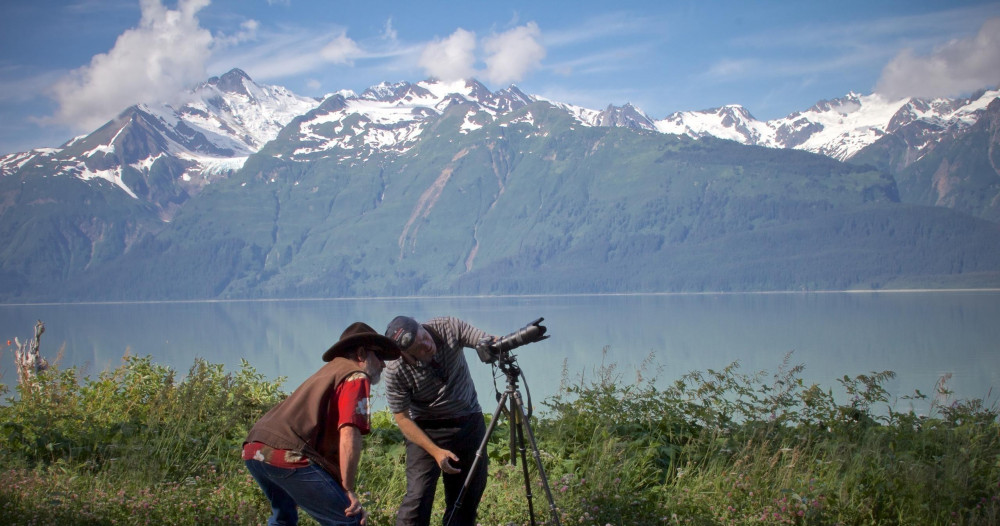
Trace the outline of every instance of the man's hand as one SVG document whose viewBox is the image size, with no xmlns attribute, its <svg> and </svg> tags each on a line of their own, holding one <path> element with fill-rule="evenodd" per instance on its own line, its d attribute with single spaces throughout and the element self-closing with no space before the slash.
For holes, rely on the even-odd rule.
<svg viewBox="0 0 1000 526">
<path fill-rule="evenodd" d="M 406 411 L 393 414 L 397 424 L 405 437 L 423 449 L 434 458 L 437 464 L 444 473 L 451 474 L 459 473 L 461 470 L 452 465 L 451 461 L 459 462 L 459 458 L 455 454 L 448 450 L 438 447 L 414 421 L 409 416 Z"/>
<path fill-rule="evenodd" d="M 399 428 L 407 439 L 416 444 L 423 449 L 434 458 L 436 463 L 444 473 L 451 474 L 459 473 L 461 470 L 452 465 L 451 461 L 459 462 L 459 458 L 453 452 L 438 447 L 424 432 L 420 427 L 416 425 L 405 411 L 393 415 Z"/>
<path fill-rule="evenodd" d="M 361 515 L 360 524 L 365 525 L 367 521 L 368 513 L 362 506 L 359 499 L 354 491 L 347 491 L 347 495 L 349 500 L 349 505 L 345 510 L 345 514 L 348 518 L 359 514 Z"/>
<path fill-rule="evenodd" d="M 460 472 L 461 470 L 451 465 L 451 461 L 459 462 L 459 458 L 455 454 L 450 451 L 439 448 L 434 454 L 434 457 L 438 465 L 445 474 L 455 474 Z"/>
</svg>

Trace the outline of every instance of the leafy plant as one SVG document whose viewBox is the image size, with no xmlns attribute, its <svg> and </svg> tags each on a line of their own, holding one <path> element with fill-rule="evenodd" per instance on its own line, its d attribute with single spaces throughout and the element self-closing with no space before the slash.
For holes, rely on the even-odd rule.
<svg viewBox="0 0 1000 526">
<path fill-rule="evenodd" d="M 988 525 L 1000 519 L 1000 432 L 997 409 L 982 400 L 950 400 L 944 384 L 936 386 L 932 413 L 898 412 L 890 405 L 884 385 L 893 373 L 877 372 L 839 379 L 849 400 L 840 404 L 831 391 L 800 381 L 801 368 L 787 357 L 774 374 L 741 372 L 738 362 L 717 370 L 691 373 L 661 388 L 652 355 L 634 382 L 626 382 L 615 364 L 599 366 L 590 378 L 563 378 L 563 389 L 545 402 L 545 413 L 533 416 L 532 425 L 561 523 L 593 525 L 672 524 L 793 524 Z M 184 377 L 145 358 L 128 356 L 122 366 L 91 379 L 54 366 L 40 375 L 32 389 L 0 406 L 0 522 L 7 524 L 261 524 L 271 512 L 261 492 L 243 467 L 238 450 L 249 425 L 282 397 L 279 381 L 267 381 L 246 362 L 235 373 L 198 359 Z M 406 487 L 403 438 L 388 411 L 372 414 L 372 432 L 366 437 L 358 486 L 373 525 L 391 524 Z M 479 510 L 481 524 L 527 524 L 529 520 L 523 465 L 511 465 L 509 421 L 500 421 L 488 447 L 490 482 Z M 538 471 L 529 455 L 529 485 L 536 519 L 548 524 L 550 511 Z M 443 491 L 438 491 L 434 521 L 442 519 Z"/>
</svg>

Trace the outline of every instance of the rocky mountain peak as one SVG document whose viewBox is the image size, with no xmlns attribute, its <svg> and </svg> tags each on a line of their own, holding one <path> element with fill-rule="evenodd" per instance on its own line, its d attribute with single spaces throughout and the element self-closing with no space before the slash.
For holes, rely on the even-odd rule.
<svg viewBox="0 0 1000 526">
<path fill-rule="evenodd" d="M 220 77 L 212 77 L 205 84 L 215 86 L 220 90 L 227 93 L 238 94 L 246 96 L 251 96 L 247 90 L 246 83 L 253 83 L 252 79 L 242 69 L 234 68 Z"/>
<path fill-rule="evenodd" d="M 655 126 L 652 120 L 644 113 L 630 103 L 626 103 L 624 106 L 618 107 L 609 104 L 598 116 L 596 122 L 597 126 L 616 127 L 623 127 L 638 130 L 654 130 Z"/>
<path fill-rule="evenodd" d="M 404 99 L 407 95 L 416 96 L 424 96 L 426 89 L 408 82 L 401 82 L 393 83 L 383 82 L 364 90 L 358 98 L 366 100 L 385 102 L 390 102 Z"/>
</svg>

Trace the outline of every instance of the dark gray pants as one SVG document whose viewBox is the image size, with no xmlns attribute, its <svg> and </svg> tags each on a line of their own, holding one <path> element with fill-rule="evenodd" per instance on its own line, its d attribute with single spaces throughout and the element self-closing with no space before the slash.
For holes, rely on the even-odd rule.
<svg viewBox="0 0 1000 526">
<path fill-rule="evenodd" d="M 444 520 L 448 518 L 475 459 L 476 452 L 485 435 L 486 427 L 482 413 L 476 413 L 459 421 L 445 422 L 417 422 L 432 441 L 440 447 L 454 453 L 459 459 L 459 463 L 451 462 L 462 471 L 456 474 L 443 474 L 432 456 L 423 449 L 410 441 L 406 440 L 406 465 L 407 487 L 406 494 L 397 514 L 396 526 L 429 526 L 438 478 L 443 475 L 446 506 Z M 476 468 L 475 476 L 463 497 L 462 504 L 452 521 L 450 526 L 475 526 L 478 506 L 486 485 L 488 474 L 488 458 L 485 454 Z"/>
</svg>

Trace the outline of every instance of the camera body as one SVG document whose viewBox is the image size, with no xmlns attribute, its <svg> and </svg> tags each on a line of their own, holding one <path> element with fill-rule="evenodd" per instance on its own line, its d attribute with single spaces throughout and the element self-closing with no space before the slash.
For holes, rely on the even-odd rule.
<svg viewBox="0 0 1000 526">
<path fill-rule="evenodd" d="M 493 363 L 500 359 L 502 363 L 509 359 L 509 351 L 521 346 L 548 338 L 546 334 L 547 328 L 540 324 L 545 318 L 538 318 L 524 327 L 514 332 L 499 338 L 485 338 L 478 343 L 476 347 L 480 360 L 486 363 Z"/>
</svg>

